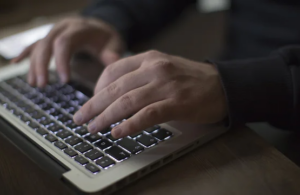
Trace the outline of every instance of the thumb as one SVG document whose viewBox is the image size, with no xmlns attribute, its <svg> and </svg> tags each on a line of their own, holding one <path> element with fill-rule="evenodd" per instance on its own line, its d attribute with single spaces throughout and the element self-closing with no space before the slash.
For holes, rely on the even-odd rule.
<svg viewBox="0 0 300 195">
<path fill-rule="evenodd" d="M 114 51 L 108 49 L 104 49 L 106 50 L 102 51 L 101 56 L 101 58 L 100 56 L 102 62 L 103 62 L 105 66 L 107 66 L 117 61 L 121 58 L 121 55 L 118 53 Z"/>
</svg>

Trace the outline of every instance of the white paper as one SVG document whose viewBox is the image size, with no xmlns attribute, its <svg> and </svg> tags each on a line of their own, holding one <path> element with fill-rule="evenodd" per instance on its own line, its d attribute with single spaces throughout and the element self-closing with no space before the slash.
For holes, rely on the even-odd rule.
<svg viewBox="0 0 300 195">
<path fill-rule="evenodd" d="M 45 37 L 53 27 L 53 24 L 49 24 L 25 31 L 21 33 L 10 36 L 0 40 L 0 55 L 7 59 L 11 59 L 16 57 L 27 47 L 33 43 Z"/>
<path fill-rule="evenodd" d="M 231 1 L 229 0 L 198 0 L 198 6 L 201 12 L 206 13 L 220 11 L 222 11 L 230 9 Z"/>
</svg>

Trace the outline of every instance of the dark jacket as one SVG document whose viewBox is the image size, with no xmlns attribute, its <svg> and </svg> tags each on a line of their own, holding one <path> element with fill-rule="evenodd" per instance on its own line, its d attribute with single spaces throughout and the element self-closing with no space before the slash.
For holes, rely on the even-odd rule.
<svg viewBox="0 0 300 195">
<path fill-rule="evenodd" d="M 293 129 L 299 128 L 300 110 L 299 106 L 300 96 L 300 47 L 295 45 L 300 43 L 300 25 L 296 24 L 300 16 L 300 2 L 297 0 L 233 0 L 230 12 L 230 17 L 228 37 L 229 42 L 228 47 L 227 59 L 232 61 L 220 62 L 211 61 L 217 65 L 219 70 L 229 106 L 230 118 L 231 124 L 235 124 L 248 122 L 267 121 L 282 128 Z M 186 6 L 194 2 L 193 0 L 98 0 L 91 4 L 82 14 L 86 16 L 100 18 L 114 26 L 121 34 L 129 46 L 136 41 L 140 41 L 152 35 L 157 32 L 167 24 L 179 16 Z M 283 47 L 292 44 L 296 46 Z M 272 50 L 277 51 L 269 54 Z"/>
</svg>

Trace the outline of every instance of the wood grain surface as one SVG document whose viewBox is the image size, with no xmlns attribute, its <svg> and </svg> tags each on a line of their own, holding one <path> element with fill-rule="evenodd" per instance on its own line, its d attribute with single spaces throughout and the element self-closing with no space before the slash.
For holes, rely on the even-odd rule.
<svg viewBox="0 0 300 195">
<path fill-rule="evenodd" d="M 184 194 L 197 195 L 199 194 L 210 195 L 300 195 L 300 169 L 292 162 L 254 133 L 249 128 L 239 128 L 229 132 L 222 136 L 189 153 L 165 166 L 157 170 L 134 183 L 114 193 L 114 195 L 133 195 L 137 194 L 146 195 L 161 195 L 165 194 L 180 195 Z M 25 194 L 40 194 L 47 195 L 62 194 L 74 194 L 62 184 L 63 183 L 54 178 L 34 163 L 4 138 L 0 136 L 0 194 L 6 195 Z"/>
</svg>

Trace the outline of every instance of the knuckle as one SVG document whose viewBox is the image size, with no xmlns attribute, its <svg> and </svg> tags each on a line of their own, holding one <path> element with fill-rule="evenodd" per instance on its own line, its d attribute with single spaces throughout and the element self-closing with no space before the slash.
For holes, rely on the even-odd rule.
<svg viewBox="0 0 300 195">
<path fill-rule="evenodd" d="M 110 97 L 115 97 L 119 94 L 120 90 L 120 89 L 116 83 L 113 83 L 111 84 L 106 88 L 107 92 Z"/>
<path fill-rule="evenodd" d="M 160 60 L 152 64 L 150 68 L 155 74 L 158 78 L 168 78 L 174 71 L 174 66 L 172 62 L 166 59 L 162 60 Z"/>
<path fill-rule="evenodd" d="M 111 77 L 109 76 L 113 75 L 114 71 L 114 69 L 113 65 L 109 65 L 111 66 L 106 67 L 103 74 L 108 77 Z"/>
<path fill-rule="evenodd" d="M 69 38 L 67 36 L 63 35 L 61 36 L 59 36 L 59 37 L 55 39 L 54 44 L 54 46 L 55 48 L 64 46 L 68 44 L 69 40 Z"/>
<path fill-rule="evenodd" d="M 149 50 L 151 51 L 147 51 L 146 54 L 146 58 L 151 58 L 149 59 L 154 58 L 161 55 L 162 53 L 156 50 Z"/>
<path fill-rule="evenodd" d="M 99 115 L 98 118 L 99 124 L 101 124 L 105 126 L 110 124 L 108 120 L 107 114 L 103 113 Z"/>
<path fill-rule="evenodd" d="M 152 65 L 155 70 L 162 71 L 168 71 L 172 69 L 173 68 L 173 64 L 170 60 L 164 59 L 165 60 L 160 60 L 154 63 L 152 64 L 154 65 Z"/>
<path fill-rule="evenodd" d="M 146 117 L 153 118 L 158 118 L 159 117 L 159 113 L 158 110 L 151 106 L 147 107 L 146 107 L 144 112 L 145 112 Z"/>
<path fill-rule="evenodd" d="M 120 98 L 120 103 L 122 111 L 123 110 L 130 110 L 128 109 L 132 108 L 133 104 L 132 96 L 127 94 L 125 95 Z"/>
<path fill-rule="evenodd" d="M 158 58 L 163 58 L 161 57 L 166 56 L 164 54 L 158 51 L 154 50 L 149 50 L 151 51 L 147 51 L 145 54 L 145 56 L 144 61 L 148 62 L 152 62 L 154 60 Z"/>
</svg>

